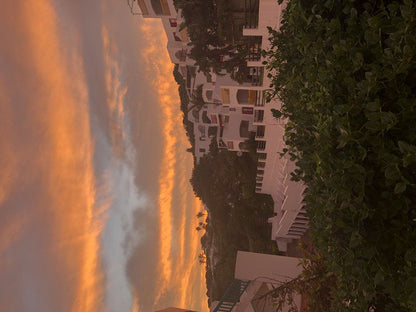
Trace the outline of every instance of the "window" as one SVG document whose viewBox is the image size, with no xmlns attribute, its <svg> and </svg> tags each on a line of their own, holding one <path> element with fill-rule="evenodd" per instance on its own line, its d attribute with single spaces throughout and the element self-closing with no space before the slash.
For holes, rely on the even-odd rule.
<svg viewBox="0 0 416 312">
<path fill-rule="evenodd" d="M 210 102 L 213 96 L 213 91 L 211 90 L 207 90 L 206 93 L 206 97 Z"/>
<path fill-rule="evenodd" d="M 225 89 L 221 88 L 221 97 L 223 104 L 230 104 L 230 91 L 229 89 Z"/>
<path fill-rule="evenodd" d="M 260 150 L 265 150 L 266 146 L 266 141 L 257 141 L 257 149 Z"/>
<path fill-rule="evenodd" d="M 243 120 L 240 122 L 240 126 L 239 133 L 240 137 L 247 138 L 249 138 L 250 134 L 249 129 L 249 121 L 245 120 Z"/>
<path fill-rule="evenodd" d="M 144 4 L 144 0 L 138 0 L 138 4 L 143 15 L 149 15 L 149 12 L 147 7 L 145 3 Z"/>
<path fill-rule="evenodd" d="M 256 102 L 257 95 L 257 91 L 253 90 L 249 90 L 248 100 L 248 104 L 255 104 Z"/>
<path fill-rule="evenodd" d="M 167 0 L 151 0 L 151 4 L 154 12 L 155 12 L 156 15 L 170 15 L 170 12 Z"/>
<path fill-rule="evenodd" d="M 255 111 L 254 112 L 254 122 L 263 122 L 264 116 L 264 111 L 262 110 L 257 110 Z"/>
<path fill-rule="evenodd" d="M 237 92 L 237 100 L 239 104 L 247 104 L 248 102 L 248 90 L 246 89 L 239 89 Z"/>
<path fill-rule="evenodd" d="M 218 128 L 217 126 L 211 126 L 209 127 L 208 128 L 208 136 L 211 137 L 215 136 L 215 137 L 217 136 Z"/>
<path fill-rule="evenodd" d="M 170 26 L 173 27 L 177 27 L 177 22 L 176 18 L 169 18 Z"/>
<path fill-rule="evenodd" d="M 237 100 L 239 104 L 255 104 L 256 102 L 257 95 L 257 91 L 255 90 L 239 89 L 237 92 Z"/>
<path fill-rule="evenodd" d="M 201 148 L 200 147 L 199 152 L 204 153 L 206 152 L 206 149 L 205 148 Z"/>
<path fill-rule="evenodd" d="M 210 119 L 211 119 L 211 123 L 216 124 L 218 123 L 217 115 L 213 114 L 211 114 Z"/>
<path fill-rule="evenodd" d="M 233 141 L 228 141 L 227 144 L 227 148 L 232 150 L 233 148 L 234 150 L 234 146 Z"/>
<path fill-rule="evenodd" d="M 265 126 L 263 125 L 259 125 L 258 127 L 257 125 L 256 137 L 261 138 L 263 138 L 265 134 Z"/>
<path fill-rule="evenodd" d="M 175 41 L 182 41 L 180 37 L 176 35 L 176 32 L 173 32 L 173 34 Z"/>
<path fill-rule="evenodd" d="M 265 160 L 267 157 L 267 153 L 258 153 L 258 159 L 261 160 Z"/>
<path fill-rule="evenodd" d="M 202 122 L 206 124 L 210 124 L 211 122 L 211 121 L 208 117 L 207 112 L 205 109 L 202 113 Z"/>
<path fill-rule="evenodd" d="M 253 113 L 253 108 L 251 107 L 243 107 L 242 109 L 242 113 L 245 114 L 247 114 L 252 115 Z"/>
</svg>

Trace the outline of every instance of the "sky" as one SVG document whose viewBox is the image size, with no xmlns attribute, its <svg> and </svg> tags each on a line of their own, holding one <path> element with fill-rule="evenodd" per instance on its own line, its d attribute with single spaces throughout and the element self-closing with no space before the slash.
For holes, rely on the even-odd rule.
<svg viewBox="0 0 416 312">
<path fill-rule="evenodd" d="M 21 311 L 110 311 L 149 312 L 173 306 L 208 312 L 205 281 L 205 268 L 198 263 L 200 234 L 194 229 L 199 221 L 195 215 L 203 209 L 200 201 L 194 197 L 189 181 L 192 170 L 192 156 L 185 151 L 189 146 L 183 127 L 178 94 L 166 48 L 166 39 L 161 22 L 131 15 L 123 0 L 53 0 L 27 0 L 23 1 L 3 1 L 0 18 L 0 311 L 8 312 Z"/>
</svg>

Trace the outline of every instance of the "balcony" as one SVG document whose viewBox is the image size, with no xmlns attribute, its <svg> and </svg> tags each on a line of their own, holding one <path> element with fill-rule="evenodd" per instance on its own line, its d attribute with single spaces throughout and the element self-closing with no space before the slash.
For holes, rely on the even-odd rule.
<svg viewBox="0 0 416 312">
<path fill-rule="evenodd" d="M 266 160 L 267 158 L 267 153 L 258 153 L 257 156 L 258 156 L 258 160 Z"/>
<path fill-rule="evenodd" d="M 254 120 L 255 124 L 256 122 L 258 123 L 262 123 L 264 119 L 264 111 L 262 110 L 255 110 L 254 113 Z"/>
<path fill-rule="evenodd" d="M 257 141 L 257 151 L 264 151 L 266 147 L 266 141 Z"/>
<path fill-rule="evenodd" d="M 257 97 L 255 105 L 257 107 L 264 107 L 265 103 L 265 99 L 264 92 L 266 91 L 259 91 L 257 95 Z M 264 68 L 261 68 L 262 73 L 261 74 L 261 78 L 260 85 L 262 85 L 263 81 L 263 72 Z"/>
<path fill-rule="evenodd" d="M 265 126 L 263 125 L 258 125 L 256 131 L 256 138 L 264 138 L 265 134 Z"/>
<path fill-rule="evenodd" d="M 250 83 L 254 86 L 261 86 L 263 83 L 263 78 L 264 68 L 262 67 L 250 67 L 249 70 L 248 81 L 246 81 Z M 259 100 L 260 98 L 261 92 L 259 90 L 257 97 Z M 256 103 L 258 102 L 257 100 Z"/>
<path fill-rule="evenodd" d="M 243 28 L 253 29 L 254 28 L 258 28 L 259 14 L 259 0 L 245 0 L 244 13 L 245 13 L 244 18 L 244 24 Z"/>
<path fill-rule="evenodd" d="M 247 61 L 260 61 L 261 57 L 262 36 L 251 36 L 247 38 L 248 52 L 248 54 L 246 58 Z"/>
</svg>

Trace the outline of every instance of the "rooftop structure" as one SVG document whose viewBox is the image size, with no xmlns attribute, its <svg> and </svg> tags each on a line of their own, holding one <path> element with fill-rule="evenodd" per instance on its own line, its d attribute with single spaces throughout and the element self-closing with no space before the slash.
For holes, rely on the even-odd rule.
<svg viewBox="0 0 416 312">
<path fill-rule="evenodd" d="M 283 283 L 288 282 L 298 277 L 302 273 L 302 268 L 299 264 L 299 258 L 238 251 L 237 256 L 234 277 L 235 279 L 220 301 L 214 303 L 211 307 L 211 312 L 273 312 L 277 309 L 273 304 L 271 297 L 263 296 Z M 295 294 L 293 299 L 296 306 L 302 311 L 304 306 L 301 295 Z M 282 312 L 288 312 L 290 307 L 283 305 Z"/>
</svg>

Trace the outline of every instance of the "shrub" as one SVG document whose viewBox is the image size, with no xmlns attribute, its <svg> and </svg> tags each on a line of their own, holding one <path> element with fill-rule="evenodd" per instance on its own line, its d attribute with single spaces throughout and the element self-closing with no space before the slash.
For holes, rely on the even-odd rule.
<svg viewBox="0 0 416 312">
<path fill-rule="evenodd" d="M 376 311 L 416 311 L 416 63 L 416 21 L 415 6 L 412 1 L 372 1 L 336 0 L 318 1 L 293 0 L 288 3 L 279 32 L 270 29 L 272 48 L 264 53 L 267 58 L 272 84 L 268 99 L 278 97 L 283 103 L 281 114 L 291 119 L 286 128 L 287 152 L 299 167 L 292 176 L 296 180 L 303 180 L 307 186 L 305 201 L 315 245 L 326 260 L 329 271 L 336 275 L 337 285 L 332 292 L 332 310 L 365 311 L 374 304 Z M 352 302 L 347 308 L 344 301 Z"/>
</svg>

